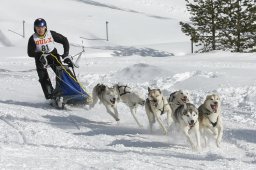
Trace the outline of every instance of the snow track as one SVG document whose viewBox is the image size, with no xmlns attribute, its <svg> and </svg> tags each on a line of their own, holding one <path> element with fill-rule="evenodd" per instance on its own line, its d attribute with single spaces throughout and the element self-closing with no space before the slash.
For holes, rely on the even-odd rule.
<svg viewBox="0 0 256 170">
<path fill-rule="evenodd" d="M 27 144 L 26 138 L 23 132 L 15 125 L 9 121 L 5 118 L 4 117 L 0 117 L 0 119 L 16 131 L 19 136 L 19 143 L 22 144 Z"/>
<path fill-rule="evenodd" d="M 70 114 L 68 114 L 67 117 L 74 125 L 79 131 L 80 129 L 80 127 L 79 126 L 74 119 L 73 120 Z"/>
<path fill-rule="evenodd" d="M 254 101 L 256 97 L 254 84 L 249 82 L 246 86 L 229 86 L 225 85 L 226 78 L 225 74 L 230 74 L 217 67 L 212 70 L 193 68 L 180 69 L 179 63 L 183 63 L 180 58 L 174 57 L 160 59 L 152 58 L 92 58 L 85 61 L 92 64 L 87 66 L 88 71 L 79 73 L 81 82 L 90 90 L 99 82 L 111 85 L 115 82 L 121 81 L 137 89 L 143 94 L 147 94 L 147 87 L 159 87 L 167 97 L 173 90 L 184 89 L 190 94 L 192 103 L 198 106 L 204 101 L 206 95 L 214 91 L 221 95 L 222 105 L 222 112 L 224 120 L 224 134 L 221 148 L 217 148 L 215 142 L 211 139 L 209 145 L 200 152 L 192 151 L 184 136 L 173 129 L 167 137 L 163 135 L 156 123 L 153 134 L 149 134 L 147 117 L 143 106 L 138 108 L 137 117 L 145 128 L 138 128 L 128 108 L 123 104 L 118 104 L 120 121 L 118 125 L 106 111 L 103 105 L 97 104 L 93 109 L 89 110 L 84 107 L 67 106 L 65 110 L 59 110 L 52 107 L 43 98 L 42 93 L 37 81 L 37 76 L 34 69 L 28 68 L 18 70 L 29 70 L 24 72 L 16 71 L 6 68 L 1 68 L 0 72 L 2 76 L 0 80 L 1 94 L 5 94 L 0 100 L 0 146 L 5 157 L 1 157 L 0 167 L 8 169 L 7 164 L 13 169 L 22 169 L 24 163 L 28 170 L 39 166 L 30 162 L 31 159 L 44 169 L 52 169 L 51 165 L 58 168 L 81 169 L 175 169 L 202 169 L 210 167 L 214 169 L 243 169 L 254 170 L 256 166 L 255 112 L 256 108 Z M 87 74 L 91 69 L 95 71 L 95 67 L 111 71 L 105 74 L 101 69 L 98 73 Z M 236 81 L 229 76 L 230 81 L 235 85 Z M 175 61 L 171 68 L 166 63 L 171 63 Z M 14 65 L 21 64 L 14 59 Z M 220 80 L 223 84 L 218 86 Z M 3 85 L 8 82 L 8 87 Z M 193 66 L 193 60 L 189 63 Z M 11 159 L 12 163 L 8 164 Z M 102 66 L 102 62 L 106 64 Z"/>
</svg>

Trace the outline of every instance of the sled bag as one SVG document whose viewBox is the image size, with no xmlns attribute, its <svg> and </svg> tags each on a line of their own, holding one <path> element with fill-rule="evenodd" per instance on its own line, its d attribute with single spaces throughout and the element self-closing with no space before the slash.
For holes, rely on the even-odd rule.
<svg viewBox="0 0 256 170">
<path fill-rule="evenodd" d="M 70 70 L 66 70 L 69 72 L 67 73 L 64 69 L 60 70 L 60 74 L 59 87 L 61 92 L 61 96 L 63 96 L 65 100 L 66 97 L 67 103 L 71 103 L 76 104 L 76 103 L 85 102 L 89 95 L 88 95 L 80 85 L 76 79 L 73 75 Z M 71 77 L 72 76 L 74 77 Z"/>
</svg>

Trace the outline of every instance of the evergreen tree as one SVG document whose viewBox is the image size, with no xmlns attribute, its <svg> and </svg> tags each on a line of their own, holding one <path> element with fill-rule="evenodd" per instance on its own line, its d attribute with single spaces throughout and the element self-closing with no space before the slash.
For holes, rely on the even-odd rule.
<svg viewBox="0 0 256 170">
<path fill-rule="evenodd" d="M 256 6 L 254 0 L 223 0 L 222 2 L 223 7 L 221 12 L 223 17 L 222 18 L 222 30 L 220 34 L 222 38 L 221 40 L 221 44 L 222 44 L 224 48 L 228 48 L 236 52 L 240 52 L 247 51 L 251 50 L 256 44 L 256 39 L 255 41 L 256 33 Z"/>
<path fill-rule="evenodd" d="M 199 38 L 199 36 L 196 31 L 195 28 L 188 24 L 189 23 L 180 22 L 180 24 L 182 28 L 182 32 L 183 32 L 188 36 L 190 36 L 191 40 L 192 41 L 196 43 L 198 42 Z"/>
<path fill-rule="evenodd" d="M 256 44 L 256 2 L 253 0 L 187 0 L 187 8 L 191 15 L 190 21 L 191 19 L 192 24 L 188 24 L 181 22 L 180 23 L 182 30 L 185 34 L 190 36 L 192 40 L 196 39 L 198 41 L 198 45 L 202 45 L 204 47 L 200 51 L 207 51 L 219 49 L 230 49 L 237 52 L 250 51 Z"/>
<path fill-rule="evenodd" d="M 220 7 L 221 0 L 186 0 L 187 2 L 187 8 L 191 15 L 190 19 L 193 25 L 185 24 L 182 21 L 180 24 L 184 33 L 191 36 L 192 38 L 192 33 L 195 35 L 199 43 L 197 44 L 203 46 L 202 50 L 203 52 L 213 50 L 219 49 L 219 45 L 218 36 L 219 32 L 218 31 L 220 27 L 219 13 L 220 11 L 219 7 Z M 187 29 L 188 27 L 193 28 L 191 33 L 191 29 Z"/>
</svg>

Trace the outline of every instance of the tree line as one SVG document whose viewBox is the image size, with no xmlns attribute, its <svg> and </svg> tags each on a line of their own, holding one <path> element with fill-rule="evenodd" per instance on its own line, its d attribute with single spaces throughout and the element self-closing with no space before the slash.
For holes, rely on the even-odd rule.
<svg viewBox="0 0 256 170">
<path fill-rule="evenodd" d="M 190 37 L 192 42 L 201 47 L 199 52 L 205 52 L 215 50 L 229 50 L 235 52 L 251 52 L 256 51 L 256 0 L 186 0 L 187 4 L 187 9 L 191 15 L 190 22 L 180 22 L 182 32 L 183 32 Z"/>
</svg>

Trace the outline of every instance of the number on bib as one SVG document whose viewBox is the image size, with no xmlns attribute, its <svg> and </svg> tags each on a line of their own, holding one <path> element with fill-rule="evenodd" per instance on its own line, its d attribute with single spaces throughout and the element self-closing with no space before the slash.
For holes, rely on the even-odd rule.
<svg viewBox="0 0 256 170">
<path fill-rule="evenodd" d="M 42 52 L 49 52 L 49 48 L 48 45 L 42 45 Z"/>
</svg>

